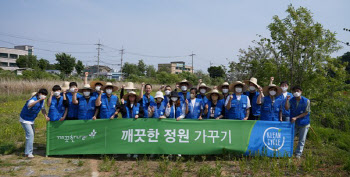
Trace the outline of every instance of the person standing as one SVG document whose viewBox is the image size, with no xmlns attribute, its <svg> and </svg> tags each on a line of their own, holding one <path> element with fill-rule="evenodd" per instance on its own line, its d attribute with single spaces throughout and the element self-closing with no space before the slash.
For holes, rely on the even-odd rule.
<svg viewBox="0 0 350 177">
<path fill-rule="evenodd" d="M 250 107 L 251 107 L 249 98 L 245 95 L 242 94 L 245 90 L 245 84 L 240 81 L 235 81 L 237 82 L 232 83 L 229 87 L 233 94 L 228 97 L 225 103 L 226 108 L 228 111 L 228 119 L 243 120 L 248 120 Z"/>
<path fill-rule="evenodd" d="M 248 87 L 249 91 L 244 92 L 245 95 L 247 95 L 251 104 L 250 113 L 248 119 L 249 120 L 259 120 L 260 115 L 261 105 L 258 105 L 257 103 L 257 99 L 260 93 L 259 94 L 259 90 L 260 86 L 257 83 L 257 79 L 253 77 L 249 79 L 251 80 L 247 80 L 246 79 L 245 84 L 250 87 Z"/>
</svg>

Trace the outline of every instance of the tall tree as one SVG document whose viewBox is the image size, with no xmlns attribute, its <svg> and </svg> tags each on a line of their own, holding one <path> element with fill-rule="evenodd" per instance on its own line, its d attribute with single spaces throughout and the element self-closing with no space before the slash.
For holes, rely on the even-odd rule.
<svg viewBox="0 0 350 177">
<path fill-rule="evenodd" d="M 146 67 L 147 67 L 143 60 L 139 60 L 138 63 L 137 68 L 140 74 L 138 75 L 144 76 L 146 71 Z"/>
<path fill-rule="evenodd" d="M 75 64 L 75 68 L 76 70 L 78 75 L 80 75 L 83 71 L 85 67 L 84 66 L 81 60 L 78 60 L 76 66 Z"/>
<path fill-rule="evenodd" d="M 208 72 L 211 78 L 219 78 L 217 77 L 225 78 L 225 73 L 224 69 L 220 66 L 212 66 L 208 68 Z"/>
<path fill-rule="evenodd" d="M 71 73 L 74 69 L 75 65 L 75 61 L 76 59 L 70 55 L 65 53 L 59 53 L 54 56 L 56 56 L 56 60 L 58 63 L 58 68 L 61 72 L 63 74 L 66 76 L 71 74 Z"/>
<path fill-rule="evenodd" d="M 49 66 L 50 65 L 49 61 L 42 58 L 39 60 L 38 61 L 38 68 L 42 70 L 46 70 Z"/>
<path fill-rule="evenodd" d="M 38 63 L 37 58 L 35 55 L 27 55 L 23 56 L 19 56 L 19 57 L 16 61 L 17 66 L 20 68 L 36 68 Z"/>
</svg>

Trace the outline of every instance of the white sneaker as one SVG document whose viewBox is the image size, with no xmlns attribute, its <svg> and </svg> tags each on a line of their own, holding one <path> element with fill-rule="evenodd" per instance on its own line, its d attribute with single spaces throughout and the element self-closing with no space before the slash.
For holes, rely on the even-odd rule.
<svg viewBox="0 0 350 177">
<path fill-rule="evenodd" d="M 26 157 L 30 158 L 34 158 L 34 155 L 32 154 L 30 154 Z"/>
<path fill-rule="evenodd" d="M 135 154 L 134 153 L 133 158 L 137 159 L 139 157 L 137 156 L 139 155 Z"/>
<path fill-rule="evenodd" d="M 127 154 L 127 158 L 130 158 L 131 156 L 131 154 Z"/>
<path fill-rule="evenodd" d="M 179 154 L 178 153 L 178 157 L 181 157 L 183 155 Z"/>
</svg>

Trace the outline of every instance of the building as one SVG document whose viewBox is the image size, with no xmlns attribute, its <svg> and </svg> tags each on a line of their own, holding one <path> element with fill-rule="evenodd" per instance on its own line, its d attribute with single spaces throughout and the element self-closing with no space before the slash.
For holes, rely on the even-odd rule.
<svg viewBox="0 0 350 177">
<path fill-rule="evenodd" d="M 84 72 L 89 72 L 89 78 L 95 78 L 99 76 L 97 75 L 105 77 L 108 79 L 113 79 L 120 80 L 122 75 L 121 73 L 115 72 L 110 67 L 102 65 L 99 66 L 99 72 L 97 72 L 98 70 L 98 66 L 96 65 L 92 65 L 94 66 L 89 66 L 85 67 Z"/>
<path fill-rule="evenodd" d="M 174 61 L 174 62 L 163 64 L 158 64 L 158 69 L 161 68 L 168 68 L 172 74 L 178 74 L 184 72 L 192 72 L 193 69 L 192 66 L 188 66 L 184 64 L 186 63 L 182 61 Z"/>
<path fill-rule="evenodd" d="M 19 46 L 14 46 L 14 48 L 10 48 L 0 47 L 0 68 L 4 69 L 5 70 L 9 70 L 13 71 L 19 69 L 19 68 L 16 63 L 16 61 L 19 57 L 20 56 L 31 55 L 35 54 L 33 52 L 33 46 L 27 45 L 21 45 Z"/>
</svg>

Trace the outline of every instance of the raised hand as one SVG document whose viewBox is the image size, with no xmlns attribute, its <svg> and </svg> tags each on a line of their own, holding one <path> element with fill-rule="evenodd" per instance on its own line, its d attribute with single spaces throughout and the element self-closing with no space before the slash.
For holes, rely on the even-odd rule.
<svg viewBox="0 0 350 177">
<path fill-rule="evenodd" d="M 89 73 L 90 72 L 86 72 L 84 73 L 86 78 L 87 76 L 88 78 Z"/>
</svg>

